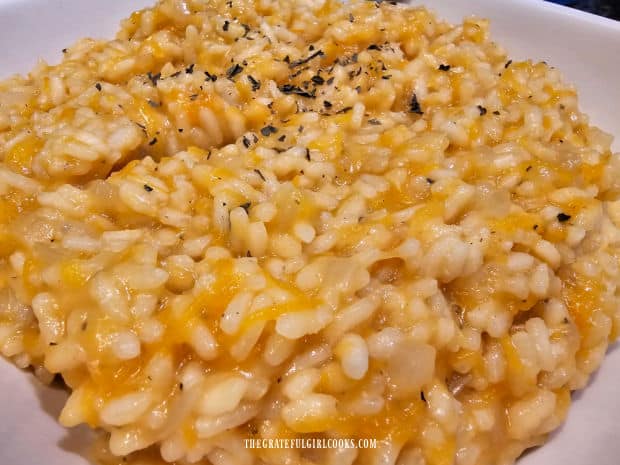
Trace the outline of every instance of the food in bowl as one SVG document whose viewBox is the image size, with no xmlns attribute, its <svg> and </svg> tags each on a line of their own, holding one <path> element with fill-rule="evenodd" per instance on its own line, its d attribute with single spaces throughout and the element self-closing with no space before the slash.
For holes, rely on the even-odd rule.
<svg viewBox="0 0 620 465">
<path fill-rule="evenodd" d="M 162 462 L 232 464 L 267 463 L 465 465 L 509 464 L 562 423 L 570 405 L 570 391 L 584 387 L 618 331 L 619 162 L 610 152 L 611 137 L 591 125 L 578 108 L 575 90 L 549 64 L 512 61 L 488 36 L 487 21 L 471 18 L 454 27 L 421 8 L 382 1 L 163 1 L 126 19 L 115 41 L 82 40 L 68 49 L 59 66 L 38 65 L 27 77 L 16 76 L 0 84 L 0 284 L 0 351 L 20 367 L 31 367 L 44 382 L 60 375 L 71 393 L 59 420 L 67 427 L 85 423 L 105 433 L 98 459 L 105 463 Z M 376 448 L 247 448 L 248 439 L 325 439 L 376 440 Z"/>
</svg>

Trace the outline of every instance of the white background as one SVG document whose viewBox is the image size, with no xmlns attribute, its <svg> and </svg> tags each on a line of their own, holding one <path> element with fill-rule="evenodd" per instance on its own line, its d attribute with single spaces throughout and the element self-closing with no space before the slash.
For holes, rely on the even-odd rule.
<svg viewBox="0 0 620 465">
<path fill-rule="evenodd" d="M 508 50 L 512 58 L 532 58 L 546 61 L 562 70 L 567 78 L 578 86 L 581 104 L 595 124 L 620 137 L 620 27 L 620 23 L 573 11 L 537 0 L 420 0 L 413 3 L 423 3 L 451 21 L 458 21 L 464 16 L 472 13 L 491 18 L 493 37 Z M 81 37 L 112 37 L 120 19 L 134 10 L 152 3 L 146 0 L 0 0 L 0 78 L 32 68 L 39 56 L 56 63 L 60 58 L 62 49 Z M 0 358 L 0 465 L 84 465 L 89 433 L 86 427 L 65 430 L 55 422 L 66 396 L 62 391 L 41 387 L 30 374 L 20 371 Z M 616 399 L 620 378 L 620 351 L 617 347 L 611 351 L 602 368 L 586 391 L 575 395 L 568 421 L 546 446 L 529 453 L 518 465 L 618 465 L 620 461 L 620 404 Z M 618 139 L 614 148 L 620 149 Z"/>
</svg>

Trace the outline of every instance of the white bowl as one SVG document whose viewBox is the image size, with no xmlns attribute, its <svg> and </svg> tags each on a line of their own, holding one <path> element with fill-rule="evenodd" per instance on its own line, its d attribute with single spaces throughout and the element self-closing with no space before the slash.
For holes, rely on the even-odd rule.
<svg viewBox="0 0 620 465">
<path fill-rule="evenodd" d="M 620 111 L 614 106 L 620 103 L 620 23 L 536 0 L 418 0 L 412 3 L 428 5 L 442 17 L 455 22 L 467 15 L 474 14 L 492 19 L 493 38 L 505 47 L 513 58 L 544 60 L 563 71 L 566 78 L 577 86 L 582 107 L 591 117 L 593 123 L 620 138 Z M 53 63 L 60 59 L 62 49 L 81 37 L 111 37 L 118 26 L 119 20 L 134 10 L 152 4 L 150 0 L 0 0 L 0 79 L 16 72 L 27 72 L 40 56 Z M 62 391 L 42 387 L 30 376 L 0 359 L 0 465 L 85 465 L 89 431 L 85 426 L 67 431 L 56 423 L 56 419 L 66 396 Z M 585 391 L 573 396 L 575 401 L 566 424 L 555 434 L 547 445 L 530 453 L 518 465 L 618 465 L 620 455 L 620 444 L 617 424 L 620 420 L 620 404 L 616 400 L 617 387 L 620 383 L 620 351 L 612 349 L 599 372 Z M 620 150 L 620 140 L 616 140 L 614 147 Z"/>
</svg>

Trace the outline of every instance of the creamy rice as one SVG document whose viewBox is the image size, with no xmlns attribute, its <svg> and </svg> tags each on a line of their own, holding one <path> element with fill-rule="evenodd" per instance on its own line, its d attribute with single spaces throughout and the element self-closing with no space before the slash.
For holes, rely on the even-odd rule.
<svg viewBox="0 0 620 465">
<path fill-rule="evenodd" d="M 383 2 L 320 0 L 163 0 L 153 8 L 132 14 L 113 41 L 82 40 L 69 49 L 57 67 L 41 63 L 26 77 L 16 76 L 0 84 L 0 352 L 20 367 L 31 367 L 46 383 L 59 373 L 71 392 L 59 421 L 67 427 L 85 423 L 103 432 L 97 455 L 103 463 L 256 464 L 509 465 L 527 448 L 538 445 L 565 420 L 572 390 L 583 388 L 618 332 L 618 261 L 620 238 L 620 164 L 610 151 L 611 137 L 591 125 L 578 108 L 575 90 L 548 63 L 514 62 L 488 36 L 488 22 L 472 17 L 453 27 L 423 9 Z M 377 438 L 378 449 L 279 450 L 245 449 L 244 438 Z"/>
</svg>

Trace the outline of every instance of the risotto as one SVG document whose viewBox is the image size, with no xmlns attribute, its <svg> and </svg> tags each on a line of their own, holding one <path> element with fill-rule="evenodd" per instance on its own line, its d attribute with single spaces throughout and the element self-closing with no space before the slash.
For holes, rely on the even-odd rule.
<svg viewBox="0 0 620 465">
<path fill-rule="evenodd" d="M 548 64 L 512 61 L 488 36 L 488 22 L 472 17 L 453 27 L 422 8 L 384 2 L 321 0 L 162 0 L 153 8 L 131 14 L 113 41 L 82 40 L 65 51 L 60 65 L 39 64 L 27 77 L 17 76 L 0 83 L 0 352 L 21 368 L 30 367 L 45 383 L 60 375 L 71 393 L 59 419 L 67 427 L 85 423 L 103 432 L 98 458 L 105 463 L 388 465 L 510 465 L 526 449 L 540 444 L 567 416 L 572 390 L 584 388 L 619 329 L 620 159 L 610 153 L 611 137 L 592 126 L 578 108 L 575 90 Z M 247 439 L 377 439 L 377 448 L 249 449 Z"/>
</svg>

